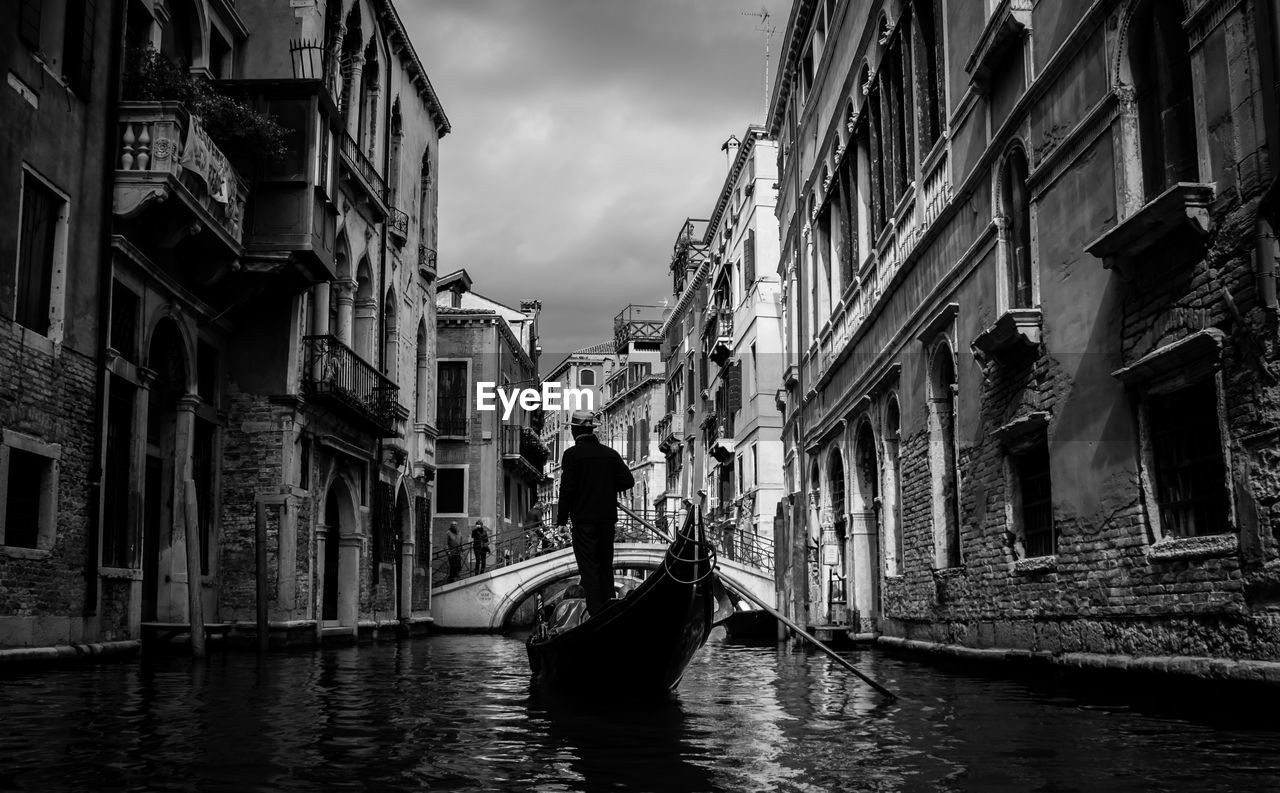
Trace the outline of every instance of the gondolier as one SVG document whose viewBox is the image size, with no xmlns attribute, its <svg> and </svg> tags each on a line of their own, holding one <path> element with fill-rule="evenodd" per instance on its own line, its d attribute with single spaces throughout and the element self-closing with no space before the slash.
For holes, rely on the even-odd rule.
<svg viewBox="0 0 1280 793">
<path fill-rule="evenodd" d="M 617 493 L 628 490 L 635 485 L 633 476 L 618 452 L 600 442 L 594 433 L 596 425 L 595 416 L 589 411 L 573 411 L 569 427 L 576 443 L 563 453 L 561 465 L 561 486 L 556 518 L 557 527 L 571 522 L 573 548 L 581 577 L 588 611 L 594 615 L 613 597 L 613 545 L 618 506 Z"/>
</svg>

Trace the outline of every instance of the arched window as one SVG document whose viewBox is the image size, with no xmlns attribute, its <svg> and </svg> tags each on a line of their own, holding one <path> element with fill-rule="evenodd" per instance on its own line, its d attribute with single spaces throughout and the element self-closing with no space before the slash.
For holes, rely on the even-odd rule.
<svg viewBox="0 0 1280 793">
<path fill-rule="evenodd" d="M 845 581 L 848 575 L 847 562 L 847 536 L 844 470 L 843 460 L 839 451 L 835 449 L 832 453 L 829 463 L 830 517 L 837 562 L 828 577 L 828 595 L 830 602 L 847 603 Z"/>
<path fill-rule="evenodd" d="M 362 57 L 361 47 L 363 40 L 359 2 L 353 3 L 345 21 L 345 33 L 342 39 L 341 62 L 341 85 L 340 108 L 345 120 L 349 123 L 352 114 L 352 100 L 356 75 L 362 68 Z M 355 115 L 359 113 L 357 108 Z"/>
<path fill-rule="evenodd" d="M 383 307 L 383 326 L 384 332 L 382 370 L 393 382 L 399 382 L 398 373 L 398 332 L 396 302 L 396 296 L 393 289 L 388 288 L 384 298 Z"/>
<path fill-rule="evenodd" d="M 417 423 L 422 424 L 430 423 L 429 408 L 431 402 L 429 398 L 430 357 L 431 351 L 428 341 L 426 318 L 425 315 L 420 321 L 417 331 L 416 340 L 416 380 L 415 403 L 415 419 Z"/>
<path fill-rule="evenodd" d="M 430 217 L 430 189 L 432 181 L 431 160 L 431 152 L 429 147 L 423 151 L 420 169 L 418 219 L 421 244 L 429 244 L 427 230 Z"/>
<path fill-rule="evenodd" d="M 1148 202 L 1178 181 L 1198 181 L 1192 77 L 1187 39 L 1181 24 L 1182 3 L 1165 0 L 1142 0 L 1136 8 L 1130 22 L 1129 60 L 1137 109 L 1144 198 Z"/>
<path fill-rule="evenodd" d="M 371 35 L 364 52 L 364 64 L 361 78 L 359 118 L 359 133 L 357 137 L 361 144 L 361 148 L 366 152 L 370 159 L 376 161 L 377 120 L 378 114 L 378 98 L 380 90 L 380 71 L 378 59 L 378 51 L 375 37 Z"/>
<path fill-rule="evenodd" d="M 1027 187 L 1028 169 L 1027 160 L 1023 149 L 1019 147 L 1014 149 L 1006 156 L 1000 177 L 1001 243 L 1003 249 L 1007 282 L 1007 306 L 1011 308 L 1026 308 L 1035 306 L 1031 249 L 1030 208 L 1030 194 Z"/>
<path fill-rule="evenodd" d="M 929 462 L 932 486 L 933 518 L 935 549 L 935 566 L 942 568 L 958 567 L 961 563 L 959 508 L 956 457 L 955 422 L 955 367 L 950 346 L 944 342 L 937 345 L 930 364 L 929 393 L 929 424 L 930 446 Z"/>
<path fill-rule="evenodd" d="M 354 305 L 354 330 L 353 349 L 367 362 L 374 361 L 377 308 L 377 304 L 369 259 L 363 258 L 357 270 L 357 284 Z"/>
<path fill-rule="evenodd" d="M 596 385 L 596 372 L 592 369 L 582 369 L 579 374 L 579 385 L 584 386 L 592 386 Z"/>
<path fill-rule="evenodd" d="M 884 432 L 886 469 L 884 521 L 886 541 L 886 574 L 892 576 L 900 575 L 903 571 L 904 551 L 901 511 L 900 423 L 900 410 L 896 397 L 888 403 L 885 413 L 885 427 Z"/>
<path fill-rule="evenodd" d="M 914 60 L 918 76 L 918 94 L 924 105 L 918 114 L 920 124 L 919 135 L 921 160 L 927 155 L 940 136 L 943 116 L 942 106 L 944 71 L 938 64 L 942 62 L 940 46 L 943 39 L 941 29 L 940 15 L 934 6 L 941 0 L 915 0 L 915 19 Z"/>
<path fill-rule="evenodd" d="M 388 197 L 389 203 L 394 209 L 399 207 L 399 195 L 401 160 L 401 148 L 403 136 L 403 125 L 400 98 L 396 96 L 393 103 L 390 125 L 391 138 L 390 143 L 390 161 L 388 177 Z"/>
</svg>

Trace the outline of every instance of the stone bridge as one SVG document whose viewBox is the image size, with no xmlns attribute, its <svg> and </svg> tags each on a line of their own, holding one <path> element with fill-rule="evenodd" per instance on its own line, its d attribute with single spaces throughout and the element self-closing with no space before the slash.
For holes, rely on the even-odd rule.
<svg viewBox="0 0 1280 793">
<path fill-rule="evenodd" d="M 553 582 L 578 577 L 577 565 L 571 548 L 566 547 L 546 554 L 500 567 L 462 580 L 433 588 L 431 606 L 435 627 L 448 630 L 501 631 L 520 604 L 539 589 Z M 776 602 L 774 581 L 770 572 L 719 555 L 718 562 L 721 576 L 769 603 Z M 665 542 L 624 542 L 615 545 L 614 568 L 658 569 L 668 548 Z"/>
</svg>

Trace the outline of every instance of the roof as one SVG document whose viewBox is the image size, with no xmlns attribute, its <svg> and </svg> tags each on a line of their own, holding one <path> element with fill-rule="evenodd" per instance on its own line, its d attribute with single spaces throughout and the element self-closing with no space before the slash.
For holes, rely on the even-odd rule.
<svg viewBox="0 0 1280 793">
<path fill-rule="evenodd" d="M 614 354 L 616 351 L 612 342 L 605 341 L 573 351 L 573 354 L 593 355 L 598 354 Z"/>
</svg>

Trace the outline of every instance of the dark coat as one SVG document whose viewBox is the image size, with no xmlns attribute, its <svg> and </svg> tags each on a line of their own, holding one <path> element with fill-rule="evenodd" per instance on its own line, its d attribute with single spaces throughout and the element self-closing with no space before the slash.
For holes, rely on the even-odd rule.
<svg viewBox="0 0 1280 793">
<path fill-rule="evenodd" d="M 557 510 L 556 525 L 565 525 L 570 518 L 577 524 L 605 523 L 616 524 L 618 510 L 617 493 L 631 489 L 635 484 L 633 476 L 618 452 L 603 444 L 593 435 L 579 435 L 573 447 L 567 448 L 562 457 L 560 497 Z"/>
</svg>

